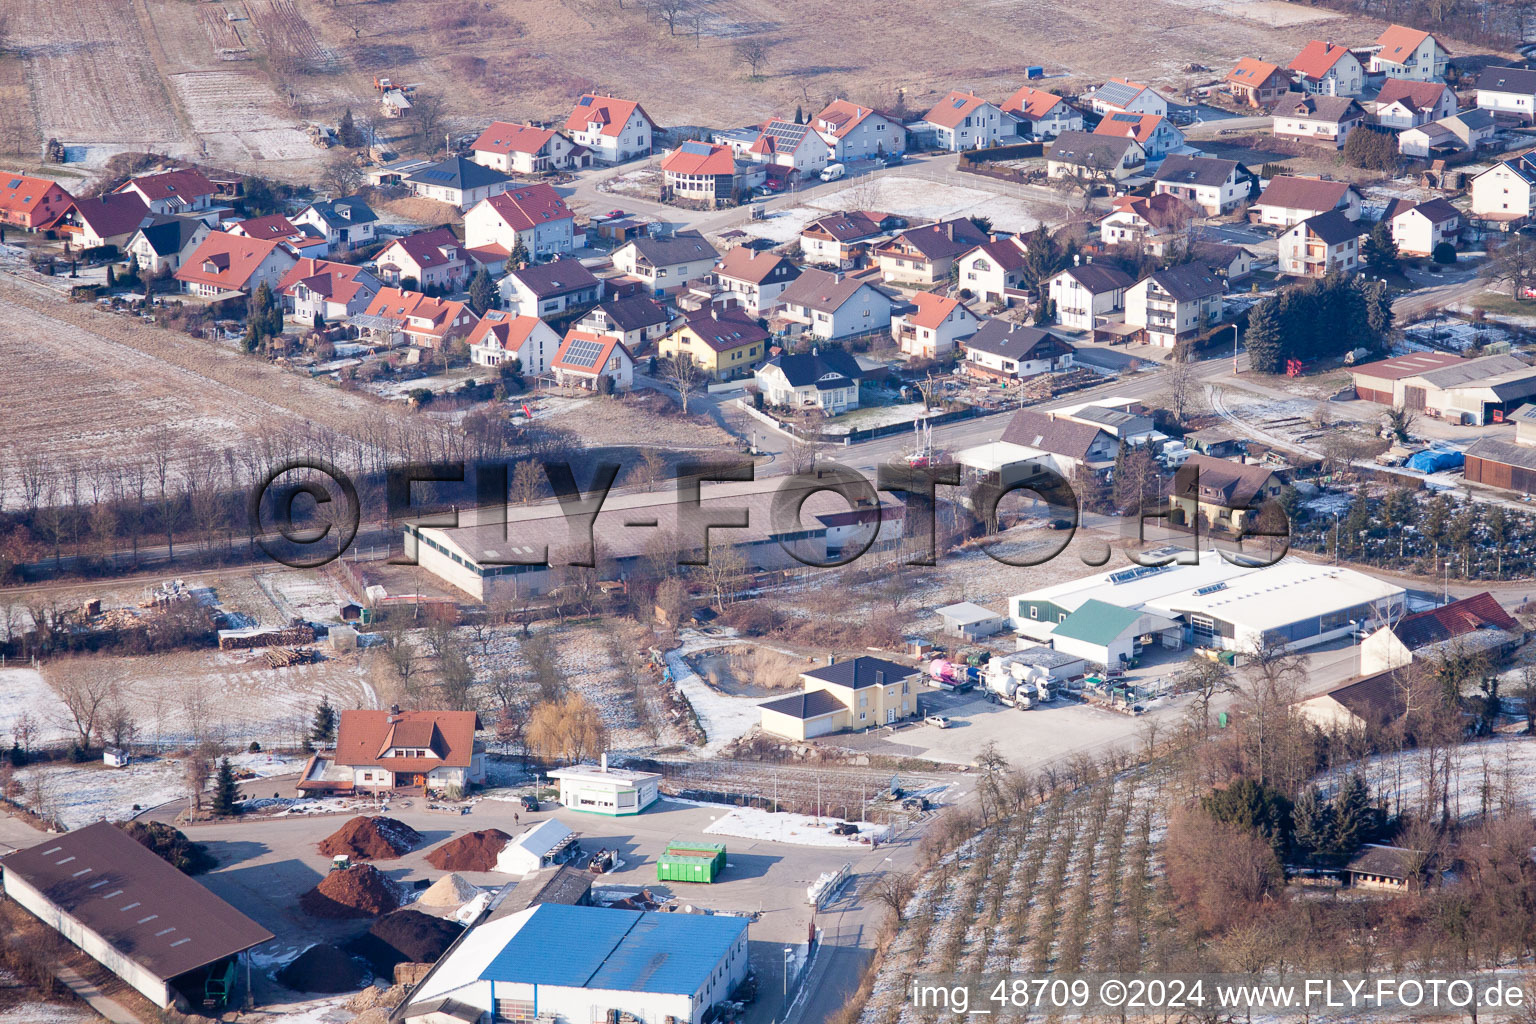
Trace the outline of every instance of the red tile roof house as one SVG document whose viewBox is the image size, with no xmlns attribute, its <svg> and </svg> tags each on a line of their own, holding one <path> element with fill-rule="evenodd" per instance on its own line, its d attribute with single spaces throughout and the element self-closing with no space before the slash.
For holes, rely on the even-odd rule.
<svg viewBox="0 0 1536 1024">
<path fill-rule="evenodd" d="M 1002 104 L 1001 109 L 1015 119 L 1017 132 L 1021 135 L 1028 134 L 1040 139 L 1053 139 L 1063 131 L 1081 131 L 1084 125 L 1083 113 L 1068 103 L 1058 95 L 1025 85 L 1018 90 Z"/>
<path fill-rule="evenodd" d="M 602 390 L 598 382 L 605 377 L 612 379 L 614 391 L 626 391 L 632 386 L 634 362 L 632 355 L 621 341 L 613 337 L 580 330 L 570 330 L 566 335 L 551 365 L 556 381 L 563 386 L 574 386 L 596 391 Z"/>
<path fill-rule="evenodd" d="M 720 289 L 732 296 L 738 298 L 742 307 L 753 316 L 768 316 L 780 305 L 779 296 L 800 274 L 800 269 L 783 256 L 769 252 L 759 252 L 745 246 L 736 246 L 726 252 L 716 265 L 715 277 Z"/>
<path fill-rule="evenodd" d="M 1422 30 L 1393 24 L 1382 33 L 1376 42 L 1379 49 L 1371 56 L 1370 71 L 1374 74 L 1385 74 L 1393 77 L 1421 81 L 1438 81 L 1444 79 L 1450 55 L 1434 36 Z"/>
<path fill-rule="evenodd" d="M 1317 214 L 1339 209 L 1352 219 L 1360 218 L 1362 199 L 1361 194 L 1349 182 L 1283 175 L 1273 178 L 1252 207 L 1250 215 L 1263 224 L 1290 227 Z"/>
<path fill-rule="evenodd" d="M 311 322 L 317 312 L 324 320 L 343 321 L 354 315 L 365 312 L 369 304 L 384 286 L 374 275 L 362 267 L 306 257 L 300 258 L 281 280 L 278 287 L 285 310 L 298 321 Z"/>
<path fill-rule="evenodd" d="M 423 289 L 430 287 L 452 292 L 464 288 L 481 264 L 480 258 L 455 236 L 450 228 L 440 227 L 399 238 L 389 244 L 375 258 L 378 275 L 385 283 L 398 286 L 410 279 L 414 279 L 416 288 Z"/>
<path fill-rule="evenodd" d="M 924 115 L 921 123 L 932 131 L 936 137 L 938 147 L 952 152 L 997 146 L 1017 136 L 1017 122 L 997 105 L 968 92 L 955 91 L 950 93 Z"/>
<path fill-rule="evenodd" d="M 131 192 L 136 194 L 147 204 L 151 211 L 158 214 L 195 215 L 213 208 L 213 198 L 218 188 L 197 168 L 181 168 L 133 178 L 114 191 L 120 193 Z"/>
<path fill-rule="evenodd" d="M 402 711 L 394 707 L 388 710 L 344 710 L 340 713 L 335 750 L 312 755 L 296 787 L 304 792 L 335 793 L 410 788 L 463 791 L 486 780 L 484 746 L 474 737 L 482 726 L 475 711 Z"/>
<path fill-rule="evenodd" d="M 780 179 L 795 177 L 804 179 L 817 175 L 833 161 L 834 147 L 809 124 L 799 124 L 780 118 L 773 118 L 763 124 L 758 136 L 744 154 L 747 159 L 766 166 L 768 176 Z"/>
<path fill-rule="evenodd" d="M 1223 82 L 1223 87 L 1228 94 L 1251 107 L 1262 109 L 1283 98 L 1292 86 L 1291 79 L 1277 65 L 1252 58 L 1242 58 Z"/>
<path fill-rule="evenodd" d="M 584 94 L 578 100 L 564 127 L 574 142 L 590 150 L 596 162 L 614 164 L 650 154 L 655 124 L 638 102 L 594 94 Z"/>
<path fill-rule="evenodd" d="M 440 348 L 452 339 L 466 337 L 471 333 L 479 318 L 464 302 L 429 297 L 420 292 L 383 287 L 369 304 L 363 314 L 354 316 L 350 322 L 369 337 L 390 345 L 405 343 L 424 348 Z"/>
<path fill-rule="evenodd" d="M 990 240 L 987 234 L 965 217 L 905 231 L 873 251 L 884 280 L 926 286 L 945 281 L 956 260 L 971 249 Z"/>
<path fill-rule="evenodd" d="M 575 218 L 569 207 L 551 185 L 539 183 L 519 186 L 480 201 L 464 215 L 465 244 L 474 249 L 496 248 L 507 253 L 512 252 L 520 239 L 531 258 L 544 258 L 571 253 L 575 246 Z"/>
<path fill-rule="evenodd" d="M 113 193 L 94 198 L 83 198 L 72 201 L 54 221 L 44 226 L 66 236 L 66 241 L 81 248 L 93 248 L 103 246 L 123 247 L 139 228 L 149 221 L 152 213 L 138 195 L 130 193 Z"/>
<path fill-rule="evenodd" d="M 1327 41 L 1311 40 L 1288 66 L 1288 70 L 1298 72 L 1298 83 L 1304 92 L 1318 95 L 1351 97 L 1360 95 L 1364 84 L 1364 68 L 1348 47 Z"/>
<path fill-rule="evenodd" d="M 1362 675 L 1399 669 L 1413 661 L 1431 661 L 1451 654 L 1484 655 L 1497 662 L 1524 639 L 1524 631 L 1519 622 L 1503 609 L 1492 595 L 1486 591 L 1429 610 L 1406 616 L 1395 624 L 1381 627 L 1360 644 Z"/>
<path fill-rule="evenodd" d="M 955 350 L 956 342 L 974 334 L 981 322 L 959 299 L 928 292 L 919 292 L 913 298 L 914 308 L 891 318 L 891 333 L 899 348 L 906 356 L 933 359 Z"/>
<path fill-rule="evenodd" d="M 729 146 L 696 141 L 687 141 L 665 155 L 660 165 L 663 176 L 663 197 L 705 203 L 711 208 L 737 203 L 738 195 L 737 157 Z"/>
<path fill-rule="evenodd" d="M 262 217 L 247 219 L 227 225 L 224 230 L 240 236 L 280 241 L 286 244 L 298 257 L 321 258 L 329 255 L 329 244 L 326 238 L 314 229 L 306 230 L 297 226 L 280 214 L 273 214 Z"/>
<path fill-rule="evenodd" d="M 471 158 L 474 162 L 502 172 L 529 175 L 589 166 L 591 158 L 590 152 L 553 128 L 496 121 L 491 123 L 471 145 Z"/>
<path fill-rule="evenodd" d="M 232 293 L 253 294 L 263 282 L 277 293 L 281 281 L 297 261 L 296 257 L 278 241 L 245 238 L 220 231 L 212 231 L 174 275 L 187 293 L 207 297 L 223 296 Z"/>
<path fill-rule="evenodd" d="M 961 256 L 957 263 L 959 270 L 958 282 L 961 288 L 984 303 L 1009 303 L 1011 299 L 1010 292 L 1023 292 L 1024 242 L 1020 235 L 981 244 Z"/>
<path fill-rule="evenodd" d="M 1421 82 L 1388 77 L 1378 94 L 1374 113 L 1379 124 L 1396 129 L 1407 129 L 1452 116 L 1458 112 L 1459 107 L 1455 93 L 1442 82 Z"/>
<path fill-rule="evenodd" d="M 831 102 L 812 119 L 813 128 L 833 147 L 833 159 L 839 161 L 864 159 L 906 152 L 906 130 L 901 120 L 870 107 L 839 99 Z"/>
<path fill-rule="evenodd" d="M 523 373 L 541 377 L 546 371 L 563 339 L 542 320 L 533 316 L 520 316 L 505 311 L 487 310 L 466 338 L 472 364 L 496 367 L 515 359 L 520 363 Z"/>
<path fill-rule="evenodd" d="M 72 195 L 55 182 L 37 177 L 0 171 L 0 224 L 32 230 L 37 230 L 60 217 L 73 200 Z"/>
<path fill-rule="evenodd" d="M 1141 114 L 1125 112 L 1111 112 L 1103 117 L 1093 134 L 1133 138 L 1140 144 L 1148 160 L 1157 160 L 1166 154 L 1183 146 L 1185 142 L 1185 135 L 1167 118 L 1156 114 Z"/>
</svg>

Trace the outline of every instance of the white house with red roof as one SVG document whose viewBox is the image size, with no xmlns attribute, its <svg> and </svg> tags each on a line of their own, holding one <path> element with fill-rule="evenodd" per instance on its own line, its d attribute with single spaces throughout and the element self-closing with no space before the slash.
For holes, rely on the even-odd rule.
<svg viewBox="0 0 1536 1024">
<path fill-rule="evenodd" d="M 1318 95 L 1354 97 L 1360 95 L 1364 85 L 1365 71 L 1357 57 L 1345 46 L 1328 41 L 1310 40 L 1288 67 L 1288 71 L 1297 72 L 1297 81 L 1303 91 Z"/>
<path fill-rule="evenodd" d="M 565 124 L 565 129 L 575 143 L 591 151 L 594 159 L 599 163 L 614 164 L 651 154 L 655 124 L 638 102 L 590 93 L 579 97 Z"/>
<path fill-rule="evenodd" d="M 1024 241 L 1019 235 L 978 244 L 956 261 L 959 284 L 979 300 L 990 303 L 1007 303 L 1009 291 L 1015 291 L 1023 288 Z"/>
<path fill-rule="evenodd" d="M 365 311 L 374 298 L 384 287 L 382 282 L 363 267 L 307 257 L 298 259 L 277 285 L 285 311 L 300 321 L 311 322 L 317 313 L 325 320 L 342 321 Z"/>
<path fill-rule="evenodd" d="M 97 197 L 74 199 L 54 221 L 43 226 L 65 236 L 73 244 L 83 248 L 109 246 L 124 247 L 139 228 L 149 222 L 153 214 L 138 195 L 131 193 L 111 193 Z"/>
<path fill-rule="evenodd" d="M 738 174 L 736 153 L 729 146 L 692 140 L 665 154 L 660 164 L 665 194 L 670 197 L 704 203 L 714 206 L 734 203 L 738 196 Z"/>
<path fill-rule="evenodd" d="M 1384 74 L 1390 77 L 1423 82 L 1443 81 L 1448 64 L 1450 54 L 1433 35 L 1425 31 L 1400 25 L 1392 25 L 1381 34 L 1376 43 L 1379 48 L 1370 58 L 1370 70 L 1372 74 Z"/>
<path fill-rule="evenodd" d="M 121 193 L 130 192 L 137 194 L 154 214 L 197 215 L 212 208 L 216 187 L 203 173 L 195 168 L 181 168 L 132 178 L 114 191 Z"/>
<path fill-rule="evenodd" d="M 536 376 L 544 375 L 561 343 L 561 337 L 540 318 L 491 309 L 485 312 L 466 338 L 472 364 L 497 367 L 516 358 L 524 372 Z"/>
<path fill-rule="evenodd" d="M 783 291 L 800 275 L 800 269 L 785 257 L 771 252 L 759 252 L 745 246 L 736 246 L 726 252 L 716 265 L 715 278 L 721 290 L 738 299 L 742 307 L 753 316 L 767 316 L 778 308 Z"/>
<path fill-rule="evenodd" d="M 60 217 L 74 199 L 69 192 L 52 180 L 17 173 L 0 172 L 0 224 L 32 230 L 36 230 Z"/>
<path fill-rule="evenodd" d="M 833 147 L 810 124 L 800 124 L 780 118 L 772 118 L 763 125 L 757 137 L 744 154 L 750 161 L 782 169 L 782 173 L 770 175 L 778 177 L 796 176 L 803 179 L 816 176 L 833 161 Z"/>
<path fill-rule="evenodd" d="M 1459 109 L 1457 98 L 1454 92 L 1441 81 L 1428 82 L 1388 77 L 1378 94 L 1374 111 L 1378 124 L 1395 129 L 1408 129 L 1455 115 Z"/>
<path fill-rule="evenodd" d="M 604 378 L 612 379 L 614 391 L 627 391 L 633 384 L 634 359 L 624 344 L 615 337 L 574 329 L 567 332 L 550 367 L 559 385 L 576 386 L 596 391 L 603 390 L 600 381 Z"/>
<path fill-rule="evenodd" d="M 383 287 L 362 314 L 354 316 L 350 322 L 366 336 L 391 344 L 407 343 L 426 348 L 439 348 L 452 339 L 468 336 L 480 318 L 463 302 L 430 297 L 420 292 Z"/>
<path fill-rule="evenodd" d="M 375 259 L 378 276 L 388 284 L 397 286 L 408 279 L 413 279 L 419 289 L 431 287 L 453 292 L 465 287 L 480 265 L 476 255 L 445 226 L 396 239 L 383 249 Z"/>
<path fill-rule="evenodd" d="M 296 787 L 304 792 L 335 793 L 411 787 L 463 789 L 486 780 L 484 745 L 474 738 L 482 726 L 475 711 L 402 710 L 398 706 L 385 710 L 342 710 L 339 717 L 335 750 L 312 755 Z"/>
<path fill-rule="evenodd" d="M 279 240 L 249 238 L 222 231 L 212 231 L 174 274 L 187 293 L 207 297 L 236 293 L 253 294 L 264 282 L 276 294 L 284 277 L 298 260 Z"/>
<path fill-rule="evenodd" d="M 957 90 L 948 94 L 923 116 L 920 123 L 934 133 L 938 147 L 954 152 L 996 146 L 1017 135 L 1016 121 L 998 106 L 971 93 Z"/>
<path fill-rule="evenodd" d="M 574 214 L 552 186 L 539 183 L 522 185 L 480 201 L 465 214 L 465 243 L 474 250 L 495 246 L 510 254 L 520 240 L 531 257 L 547 257 L 570 253 L 574 247 Z"/>
<path fill-rule="evenodd" d="M 554 128 L 497 121 L 491 123 L 471 145 L 471 159 L 478 164 L 503 172 L 529 175 L 589 166 L 591 161 L 590 153 Z"/>
<path fill-rule="evenodd" d="M 1104 115 L 1093 134 L 1134 138 L 1141 146 L 1148 161 L 1160 160 L 1163 156 L 1184 146 L 1186 137 L 1168 118 L 1161 115 L 1118 111 Z"/>
<path fill-rule="evenodd" d="M 1090 95 L 1090 106 L 1095 113 L 1102 115 L 1117 112 L 1153 114 L 1166 117 L 1169 111 L 1168 102 L 1164 97 L 1149 86 L 1123 77 L 1110 78 Z"/>
<path fill-rule="evenodd" d="M 322 258 L 330 254 L 329 243 L 323 234 L 313 229 L 304 230 L 279 213 L 265 216 L 238 221 L 227 225 L 223 229 L 233 234 L 284 242 L 298 257 Z"/>
<path fill-rule="evenodd" d="M 957 342 L 974 334 L 982 321 L 957 298 L 924 291 L 913 295 L 914 309 L 891 318 L 891 333 L 900 350 L 909 357 L 936 358 L 954 350 Z"/>
<path fill-rule="evenodd" d="M 1083 113 L 1056 94 L 1026 85 L 1018 90 L 1003 103 L 1001 109 L 1014 118 L 1019 135 L 1028 134 L 1040 139 L 1052 139 L 1064 131 L 1082 131 L 1084 124 Z"/>
<path fill-rule="evenodd" d="M 840 162 L 904 153 L 906 149 L 906 130 L 901 121 L 870 107 L 839 99 L 831 102 L 811 120 L 814 128 L 832 148 L 833 159 Z"/>
</svg>

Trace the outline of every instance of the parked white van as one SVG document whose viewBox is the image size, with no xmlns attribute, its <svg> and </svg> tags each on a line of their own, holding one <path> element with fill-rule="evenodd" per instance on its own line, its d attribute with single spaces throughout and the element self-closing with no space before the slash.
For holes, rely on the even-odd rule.
<svg viewBox="0 0 1536 1024">
<path fill-rule="evenodd" d="M 839 162 L 830 164 L 820 172 L 820 180 L 828 182 L 842 178 L 845 173 L 845 166 Z"/>
</svg>

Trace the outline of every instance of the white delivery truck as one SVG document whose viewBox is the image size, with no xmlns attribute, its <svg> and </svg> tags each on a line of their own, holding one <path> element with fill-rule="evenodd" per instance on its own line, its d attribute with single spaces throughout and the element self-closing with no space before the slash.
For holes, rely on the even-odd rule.
<svg viewBox="0 0 1536 1024">
<path fill-rule="evenodd" d="M 845 173 L 845 166 L 839 162 L 830 164 L 820 172 L 820 179 L 825 182 L 835 181 L 843 177 Z"/>
</svg>

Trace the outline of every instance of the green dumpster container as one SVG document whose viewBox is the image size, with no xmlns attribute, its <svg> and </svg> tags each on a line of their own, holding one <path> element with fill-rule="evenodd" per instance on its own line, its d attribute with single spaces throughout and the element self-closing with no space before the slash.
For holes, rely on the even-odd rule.
<svg viewBox="0 0 1536 1024">
<path fill-rule="evenodd" d="M 722 844 L 700 843 L 675 843 L 668 846 L 657 860 L 657 877 L 658 881 L 712 883 L 720 872 L 724 870 L 726 862 L 726 847 Z"/>
</svg>

